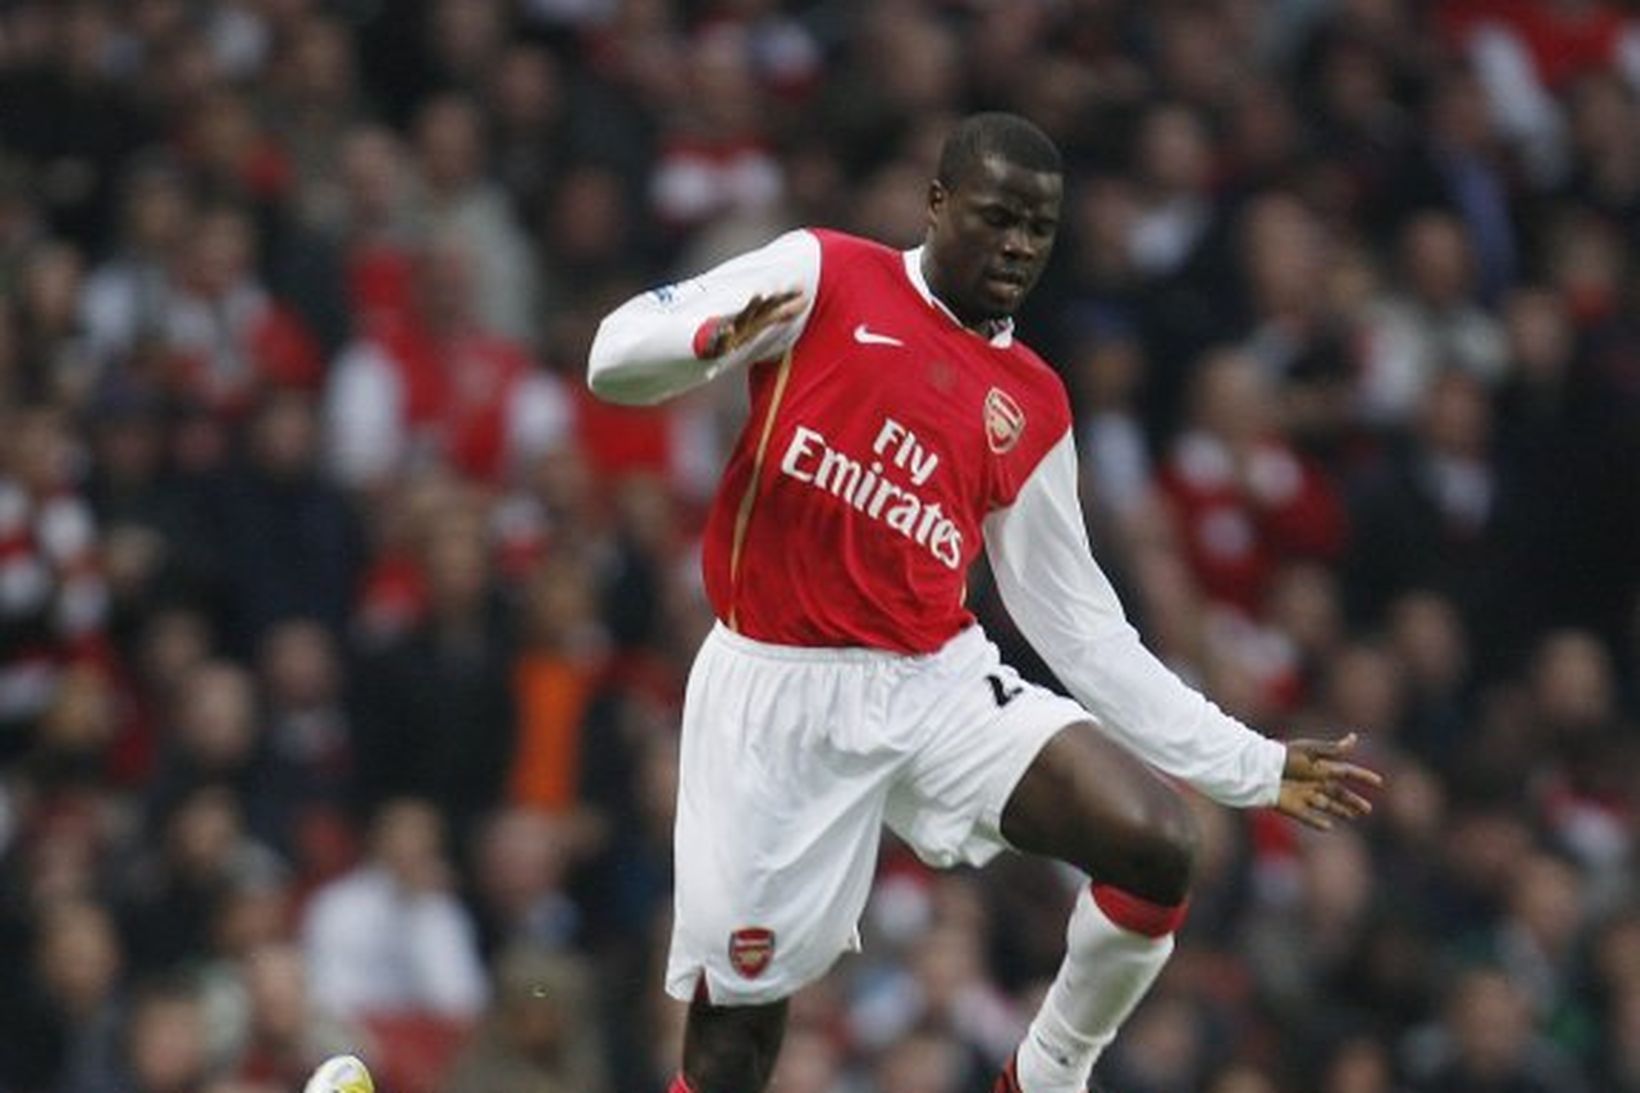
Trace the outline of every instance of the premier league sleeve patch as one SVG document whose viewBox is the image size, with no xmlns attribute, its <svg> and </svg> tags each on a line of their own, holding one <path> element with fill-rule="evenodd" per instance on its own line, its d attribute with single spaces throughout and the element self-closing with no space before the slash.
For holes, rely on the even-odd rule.
<svg viewBox="0 0 1640 1093">
<path fill-rule="evenodd" d="M 658 286 L 648 291 L 646 296 L 662 309 L 670 310 L 703 296 L 707 290 L 701 279 L 697 277 Z"/>
</svg>

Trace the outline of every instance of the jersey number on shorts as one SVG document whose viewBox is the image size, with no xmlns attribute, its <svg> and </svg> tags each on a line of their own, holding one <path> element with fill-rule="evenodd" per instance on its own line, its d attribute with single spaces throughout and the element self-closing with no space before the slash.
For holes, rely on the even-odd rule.
<svg viewBox="0 0 1640 1093">
<path fill-rule="evenodd" d="M 990 685 L 996 705 L 1000 708 L 1007 706 L 1013 699 L 1023 692 L 1024 686 L 1016 684 L 1010 688 L 998 674 L 993 673 L 985 676 Z"/>
</svg>

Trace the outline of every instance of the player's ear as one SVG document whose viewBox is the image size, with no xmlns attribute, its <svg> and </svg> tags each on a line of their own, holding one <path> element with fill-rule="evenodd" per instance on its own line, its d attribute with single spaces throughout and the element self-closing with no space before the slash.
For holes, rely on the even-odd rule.
<svg viewBox="0 0 1640 1093">
<path fill-rule="evenodd" d="M 950 195 L 949 191 L 941 181 L 937 178 L 930 181 L 927 196 L 927 227 L 931 229 L 935 227 L 944 210 Z"/>
</svg>

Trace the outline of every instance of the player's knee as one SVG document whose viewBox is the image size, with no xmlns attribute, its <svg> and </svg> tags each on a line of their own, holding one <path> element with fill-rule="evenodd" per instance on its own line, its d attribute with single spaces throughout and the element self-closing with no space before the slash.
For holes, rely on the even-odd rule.
<svg viewBox="0 0 1640 1093">
<path fill-rule="evenodd" d="M 1147 891 L 1137 893 L 1156 902 L 1170 905 L 1183 902 L 1188 893 L 1196 864 L 1200 841 L 1199 828 L 1187 804 L 1175 795 L 1169 794 L 1165 803 L 1155 809 L 1149 824 L 1150 852 L 1147 856 Z"/>
<path fill-rule="evenodd" d="M 1187 897 L 1196 861 L 1199 835 L 1192 815 L 1187 805 L 1174 793 L 1161 791 L 1149 796 L 1140 815 L 1129 832 L 1125 852 L 1116 863 L 1118 867 L 1093 876 L 1097 882 L 1112 884 L 1146 900 L 1165 905 L 1179 904 Z"/>
</svg>

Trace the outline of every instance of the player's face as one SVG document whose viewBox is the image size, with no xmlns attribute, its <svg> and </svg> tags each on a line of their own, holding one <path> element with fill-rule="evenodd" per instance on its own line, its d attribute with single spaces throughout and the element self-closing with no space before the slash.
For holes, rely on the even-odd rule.
<svg viewBox="0 0 1640 1093">
<path fill-rule="evenodd" d="M 1062 196 L 1062 178 L 1058 173 L 1033 171 L 990 156 L 952 189 L 933 181 L 929 195 L 926 272 L 934 292 L 967 324 L 1013 316 L 1039 277 L 1050 254 L 1058 226 Z"/>
</svg>

